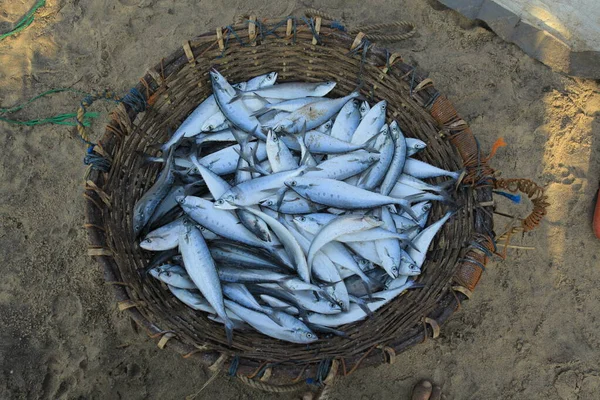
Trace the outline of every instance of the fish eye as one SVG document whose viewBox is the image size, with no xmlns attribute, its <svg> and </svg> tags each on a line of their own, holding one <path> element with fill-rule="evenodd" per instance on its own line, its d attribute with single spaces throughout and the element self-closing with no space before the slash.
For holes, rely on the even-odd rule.
<svg viewBox="0 0 600 400">
<path fill-rule="evenodd" d="M 431 209 L 431 205 L 429 204 L 424 205 L 422 208 L 424 211 L 427 211 Z"/>
<path fill-rule="evenodd" d="M 164 273 L 163 274 L 167 276 L 167 277 L 171 277 L 172 274 L 171 271 L 167 270 L 162 272 Z"/>
<path fill-rule="evenodd" d="M 400 269 L 396 266 L 394 266 L 393 268 L 392 266 L 392 271 L 394 274 L 398 274 L 399 270 Z"/>
<path fill-rule="evenodd" d="M 267 203 L 269 206 L 273 206 L 274 205 L 274 201 L 272 200 L 268 200 Z"/>
<path fill-rule="evenodd" d="M 385 110 L 387 106 L 386 105 L 385 103 L 381 105 L 381 109 L 384 110 Z"/>
<path fill-rule="evenodd" d="M 214 128 L 214 126 L 212 125 L 208 125 L 207 128 L 209 130 L 213 130 Z"/>
<path fill-rule="evenodd" d="M 279 139 L 277 138 L 279 137 L 274 135 L 272 138 L 273 142 L 278 142 Z"/>
<path fill-rule="evenodd" d="M 374 162 L 375 160 L 376 159 L 372 156 L 369 156 L 368 161 L 370 162 Z"/>
<path fill-rule="evenodd" d="M 300 215 L 299 220 L 302 222 L 306 221 L 306 217 L 305 216 L 301 216 Z"/>
<path fill-rule="evenodd" d="M 316 337 L 313 333 L 307 332 L 306 335 L 307 338 L 310 339 L 316 338 Z"/>
<path fill-rule="evenodd" d="M 224 204 L 224 200 L 220 199 L 216 201 L 215 204 L 220 205 Z"/>
<path fill-rule="evenodd" d="M 296 186 L 297 184 L 298 183 L 294 180 L 290 182 L 290 186 Z"/>
</svg>

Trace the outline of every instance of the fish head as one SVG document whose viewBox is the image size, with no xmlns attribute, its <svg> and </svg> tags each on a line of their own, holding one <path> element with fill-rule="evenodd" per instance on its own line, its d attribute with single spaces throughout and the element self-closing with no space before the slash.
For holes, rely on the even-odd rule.
<svg viewBox="0 0 600 400">
<path fill-rule="evenodd" d="M 319 84 L 316 88 L 315 91 L 315 96 L 323 96 L 330 92 L 336 85 L 336 81 L 330 81 Z"/>
<path fill-rule="evenodd" d="M 148 271 L 149 274 L 155 278 L 157 278 L 158 279 L 161 273 L 162 271 L 163 273 L 162 267 L 158 266 L 158 267 L 153 268 L 149 270 Z"/>
<path fill-rule="evenodd" d="M 238 83 L 231 86 L 236 89 L 241 91 L 245 91 L 247 86 L 247 82 L 242 82 Z"/>
<path fill-rule="evenodd" d="M 400 264 L 399 269 L 398 268 L 399 275 L 414 276 L 420 275 L 421 271 L 420 267 L 413 262 L 403 257 Z"/>
<path fill-rule="evenodd" d="M 412 147 L 416 150 L 419 151 L 425 149 L 427 145 L 426 144 L 426 143 L 420 140 L 417 140 Z"/>
<path fill-rule="evenodd" d="M 424 213 L 430 211 L 432 206 L 430 202 L 426 202 L 422 205 L 421 210 L 421 212 Z"/>
<path fill-rule="evenodd" d="M 374 108 L 377 107 L 378 109 L 378 113 L 379 113 L 385 116 L 386 111 L 387 107 L 387 101 L 385 100 L 380 101 L 382 102 L 377 103 L 374 107 Z"/>
<path fill-rule="evenodd" d="M 299 342 L 304 343 L 310 343 L 315 341 L 319 339 L 318 338 L 316 334 L 309 330 L 302 328 L 296 328 L 294 329 L 290 329 L 289 331 L 297 338 Z"/>
<path fill-rule="evenodd" d="M 139 243 L 141 248 L 146 250 L 150 250 L 150 246 L 151 246 L 153 242 L 152 238 L 148 237 L 147 237 Z"/>
<path fill-rule="evenodd" d="M 214 202 L 214 208 L 215 208 L 223 210 L 232 210 L 238 208 L 235 203 L 236 200 L 236 196 L 232 194 L 226 194 L 219 199 Z"/>
<path fill-rule="evenodd" d="M 370 111 L 370 107 L 368 103 L 369 102 L 363 101 L 360 106 L 359 109 L 359 111 L 361 115 L 361 117 L 363 117 Z"/>
<path fill-rule="evenodd" d="M 210 75 L 211 81 L 213 85 L 219 88 L 222 88 L 222 85 L 225 80 L 225 78 L 214 68 L 209 71 Z"/>
<path fill-rule="evenodd" d="M 269 197 L 260 201 L 259 202 L 260 205 L 269 208 L 274 207 L 276 204 L 277 200 L 275 196 L 270 196 L 272 197 Z"/>
<path fill-rule="evenodd" d="M 276 72 L 272 72 L 265 75 L 264 79 L 261 84 L 260 87 L 268 86 L 272 86 L 276 81 L 278 76 L 278 73 Z"/>
<path fill-rule="evenodd" d="M 274 133 L 283 133 L 288 132 L 290 128 L 291 129 L 294 124 L 293 122 L 285 118 L 281 120 L 274 125 L 272 129 Z"/>
</svg>

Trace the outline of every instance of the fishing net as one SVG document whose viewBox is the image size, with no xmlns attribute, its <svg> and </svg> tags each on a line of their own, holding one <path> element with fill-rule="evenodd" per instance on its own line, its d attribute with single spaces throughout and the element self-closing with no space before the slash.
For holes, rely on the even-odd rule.
<svg viewBox="0 0 600 400">
<path fill-rule="evenodd" d="M 302 383 L 322 383 L 328 376 L 349 374 L 358 367 L 392 361 L 398 352 L 439 334 L 439 327 L 470 295 L 478 282 L 488 258 L 495 250 L 492 216 L 493 171 L 487 164 L 471 131 L 447 99 L 436 90 L 430 79 L 424 79 L 398 55 L 372 45 L 365 34 L 349 35 L 340 23 L 323 19 L 290 17 L 276 21 L 259 21 L 254 18 L 193 38 L 145 74 L 136 88 L 143 98 L 141 104 L 121 103 L 115 109 L 104 136 L 95 146 L 93 153 L 111 165 L 107 173 L 96 168 L 90 172 L 86 186 L 87 222 L 90 244 L 89 254 L 97 259 L 103 267 L 105 280 L 113 285 L 120 309 L 156 340 L 160 348 L 167 347 L 216 370 L 222 369 L 261 389 L 294 388 Z M 460 209 L 433 240 L 418 282 L 424 285 L 423 289 L 409 291 L 378 311 L 372 318 L 342 328 L 349 337 L 334 337 L 306 345 L 283 342 L 253 331 L 235 333 L 232 346 L 228 346 L 223 326 L 209 320 L 204 313 L 193 311 L 179 301 L 157 280 L 147 279 L 139 272 L 145 268 L 152 254 L 143 251 L 131 235 L 131 212 L 135 203 L 155 180 L 162 165 L 143 165 L 139 152 L 157 154 L 151 145 L 164 142 L 191 111 L 212 92 L 208 71 L 214 66 L 232 83 L 274 71 L 279 74 L 278 82 L 295 81 L 337 81 L 332 96 L 344 96 L 360 85 L 362 94 L 373 102 L 387 100 L 389 121 L 395 119 L 407 137 L 415 137 L 427 142 L 427 149 L 417 156 L 424 161 L 448 170 L 466 169 L 466 175 L 455 194 Z M 430 220 L 438 220 L 446 212 L 443 205 L 434 203 Z M 216 149 L 202 148 L 203 155 Z"/>
</svg>

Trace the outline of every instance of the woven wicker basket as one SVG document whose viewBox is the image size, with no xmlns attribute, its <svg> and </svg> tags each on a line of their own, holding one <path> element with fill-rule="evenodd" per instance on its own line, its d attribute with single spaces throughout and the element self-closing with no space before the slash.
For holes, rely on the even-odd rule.
<svg viewBox="0 0 600 400">
<path fill-rule="evenodd" d="M 107 173 L 92 169 L 86 188 L 89 253 L 103 265 L 105 281 L 113 284 L 119 307 L 163 347 L 168 347 L 213 369 L 226 369 L 256 387 L 273 390 L 275 384 L 287 384 L 281 390 L 351 372 L 357 367 L 392 361 L 395 354 L 430 337 L 436 337 L 442 324 L 472 292 L 494 247 L 492 190 L 495 181 L 471 131 L 446 98 L 438 93 L 429 79 L 423 79 L 397 55 L 369 45 L 362 34 L 352 37 L 339 29 L 339 25 L 326 20 L 300 20 L 289 18 L 268 32 L 264 24 L 246 23 L 204 34 L 184 44 L 182 48 L 164 59 L 144 76 L 136 87 L 148 100 L 150 107 L 142 113 L 125 104 L 118 105 L 96 151 L 110 160 L 113 165 Z M 325 339 L 309 346 L 282 342 L 254 332 L 235 332 L 232 346 L 228 346 L 221 326 L 183 305 L 155 280 L 142 280 L 138 271 L 145 267 L 151 254 L 142 251 L 131 236 L 131 211 L 135 202 L 153 182 L 159 170 L 158 166 L 141 167 L 137 151 L 151 152 L 149 145 L 163 141 L 211 91 L 208 72 L 214 65 L 231 83 L 276 70 L 280 81 L 337 81 L 334 96 L 345 95 L 362 82 L 362 93 L 374 101 L 388 100 L 388 117 L 398 121 L 405 135 L 427 141 L 428 147 L 419 157 L 425 161 L 450 170 L 466 168 L 468 173 L 456 195 L 460 210 L 434 239 L 419 281 L 425 285 L 423 289 L 411 291 L 382 309 L 372 318 L 343 328 L 350 337 Z M 543 195 L 535 186 L 524 189 L 543 208 Z M 443 215 L 444 207 L 436 203 L 432 212 L 433 221 Z M 507 186 L 515 191 L 523 188 L 519 181 Z M 539 210 L 531 218 L 538 222 L 544 212 Z"/>
</svg>

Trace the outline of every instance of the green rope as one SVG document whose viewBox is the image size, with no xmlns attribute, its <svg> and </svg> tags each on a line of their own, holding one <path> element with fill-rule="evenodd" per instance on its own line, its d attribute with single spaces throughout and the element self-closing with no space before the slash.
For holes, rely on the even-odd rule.
<svg viewBox="0 0 600 400">
<path fill-rule="evenodd" d="M 78 115 L 75 113 L 69 113 L 65 114 L 60 114 L 52 117 L 40 119 L 36 119 L 25 121 L 21 121 L 0 117 L 0 121 L 8 123 L 17 125 L 30 126 L 48 124 L 54 124 L 68 126 L 78 126 L 77 122 L 74 118 Z M 86 127 L 90 125 L 91 119 L 99 117 L 99 113 L 93 112 L 89 112 L 84 115 L 84 121 L 83 123 Z"/>
<path fill-rule="evenodd" d="M 62 88 L 60 89 L 52 89 L 35 96 L 26 102 L 9 108 L 0 108 L 0 121 L 16 125 L 29 126 L 48 124 L 54 124 L 68 126 L 77 126 L 77 122 L 75 118 L 77 114 L 73 113 L 61 114 L 54 116 L 41 119 L 37 119 L 22 121 L 8 118 L 3 116 L 3 114 L 10 114 L 21 110 L 30 104 L 39 99 L 48 95 L 65 92 L 69 92 L 84 95 L 89 95 L 88 93 L 74 89 L 68 88 Z M 84 115 L 84 125 L 89 126 L 92 118 L 97 118 L 100 114 L 91 112 Z"/>
<path fill-rule="evenodd" d="M 46 0 L 38 0 L 34 6 L 17 22 L 12 30 L 3 34 L 0 34 L 0 41 L 4 40 L 5 38 L 18 33 L 26 28 L 33 23 L 34 19 L 34 15 L 37 10 L 42 7 L 46 5 Z"/>
</svg>

